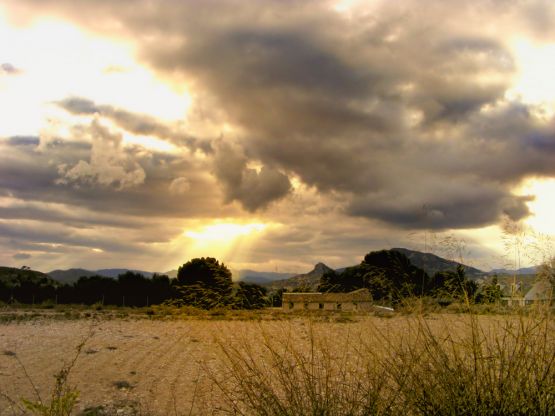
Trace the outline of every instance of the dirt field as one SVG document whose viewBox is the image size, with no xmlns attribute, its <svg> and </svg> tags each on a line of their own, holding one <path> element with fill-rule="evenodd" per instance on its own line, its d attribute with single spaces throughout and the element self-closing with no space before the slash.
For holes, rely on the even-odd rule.
<svg viewBox="0 0 555 416">
<path fill-rule="evenodd" d="M 383 340 L 376 339 L 376 333 L 386 334 L 390 338 L 407 333 L 412 324 L 410 318 L 398 317 L 391 318 L 359 317 L 352 323 L 314 323 L 306 318 L 270 322 L 187 320 L 162 321 L 117 319 L 97 321 L 91 319 L 69 320 L 38 319 L 25 322 L 0 324 L 0 395 L 0 416 L 14 414 L 7 397 L 17 401 L 23 397 L 36 400 L 33 383 L 43 399 L 48 398 L 54 383 L 54 376 L 68 360 L 75 356 L 76 348 L 82 340 L 88 339 L 70 374 L 70 381 L 80 392 L 76 415 L 100 406 L 114 414 L 153 414 L 158 415 L 215 414 L 223 399 L 221 393 L 216 389 L 210 374 L 225 378 L 225 359 L 219 344 L 258 348 L 263 336 L 275 340 L 287 340 L 298 344 L 309 343 L 311 330 L 339 346 L 343 342 L 363 342 L 371 348 L 383 348 Z M 456 315 L 443 315 L 426 318 L 438 331 L 460 327 L 464 331 L 466 319 Z M 482 321 L 494 323 L 501 318 L 484 317 Z"/>
</svg>

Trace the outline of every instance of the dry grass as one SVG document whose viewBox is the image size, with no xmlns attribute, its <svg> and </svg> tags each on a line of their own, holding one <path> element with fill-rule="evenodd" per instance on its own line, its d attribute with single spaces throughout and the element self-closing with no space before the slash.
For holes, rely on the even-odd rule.
<svg viewBox="0 0 555 416">
<path fill-rule="evenodd" d="M 291 333 L 285 333 L 277 339 L 264 330 L 256 340 L 228 343 L 223 339 L 220 345 L 225 354 L 224 368 L 213 374 L 213 379 L 226 398 L 226 412 L 244 415 L 461 415 L 555 415 L 555 325 L 546 309 L 532 315 L 487 319 L 468 314 L 455 320 L 440 316 L 434 320 L 412 315 L 401 322 L 394 320 L 398 327 L 385 329 L 371 320 L 362 331 L 331 335 L 310 325 L 305 342 Z"/>
<path fill-rule="evenodd" d="M 214 320 L 200 316 L 186 320 L 120 319 L 98 320 L 95 325 L 95 336 L 87 342 L 86 349 L 75 365 L 68 382 L 81 392 L 73 415 L 89 409 L 105 409 L 93 414 L 116 414 L 118 403 L 133 404 L 134 414 L 171 415 L 206 414 L 283 415 L 389 415 L 468 414 L 549 415 L 555 413 L 555 324 L 548 311 L 537 311 L 525 315 L 419 314 L 399 314 L 385 318 L 355 315 L 341 316 L 293 316 L 286 320 L 234 318 Z M 34 397 L 34 388 L 43 396 L 52 390 L 52 375 L 58 373 L 62 359 L 72 356 L 77 341 L 90 330 L 91 319 L 67 320 L 37 319 L 18 323 L 0 323 L 0 351 L 9 352 L 0 355 L 0 409 L 0 415 L 15 414 L 6 396 L 19 403 L 21 397 Z M 22 375 L 16 358 L 24 364 L 34 386 Z"/>
</svg>

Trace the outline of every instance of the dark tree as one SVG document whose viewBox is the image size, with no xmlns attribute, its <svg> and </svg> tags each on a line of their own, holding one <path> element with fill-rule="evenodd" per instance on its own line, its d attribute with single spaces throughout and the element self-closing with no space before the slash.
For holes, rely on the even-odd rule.
<svg viewBox="0 0 555 416">
<path fill-rule="evenodd" d="M 410 260 L 403 253 L 392 250 L 382 250 L 367 254 L 360 265 L 348 268 L 341 274 L 331 271 L 323 275 L 318 291 L 329 292 L 349 292 L 361 288 L 368 288 L 375 300 L 387 300 L 394 303 L 405 297 L 412 296 L 420 296 L 426 294 L 429 277 L 423 270 L 411 264 Z"/>
<path fill-rule="evenodd" d="M 151 304 L 159 304 L 165 301 L 170 299 L 172 296 L 172 289 L 170 280 L 167 275 L 162 275 L 154 274 L 150 282 L 151 286 L 149 294 Z"/>
<path fill-rule="evenodd" d="M 281 307 L 282 305 L 282 301 L 283 295 L 286 291 L 286 289 L 282 288 L 281 288 L 276 291 L 270 294 L 268 302 L 270 306 L 277 307 Z"/>
<path fill-rule="evenodd" d="M 229 303 L 232 291 L 232 274 L 225 265 L 214 258 L 206 257 L 193 259 L 178 268 L 177 280 L 176 284 L 180 291 L 185 302 L 199 307 L 208 308 L 225 305 Z"/>
<path fill-rule="evenodd" d="M 241 309 L 259 309 L 267 306 L 266 292 L 266 288 L 256 284 L 252 284 L 243 282 L 239 282 L 237 291 L 234 297 L 234 307 Z"/>
<path fill-rule="evenodd" d="M 473 301 L 478 288 L 476 283 L 466 277 L 464 268 L 462 265 L 458 265 L 456 271 L 447 271 L 437 272 L 433 277 L 430 286 L 430 291 L 432 296 L 445 300 L 462 301 L 468 300 Z"/>
<path fill-rule="evenodd" d="M 118 282 L 111 278 L 95 275 L 96 276 L 82 277 L 74 284 L 74 291 L 75 297 L 71 302 L 89 304 L 100 303 L 112 305 L 122 305 L 122 300 L 118 288 Z"/>
<path fill-rule="evenodd" d="M 343 273 L 338 273 L 334 270 L 328 271 L 321 277 L 318 289 L 319 292 L 349 292 L 364 287 L 363 280 L 363 271 L 359 265 L 354 267 L 350 267 L 344 270 Z"/>
<path fill-rule="evenodd" d="M 500 301 L 503 294 L 498 282 L 497 276 L 494 276 L 491 280 L 482 284 L 476 296 L 476 303 L 496 303 Z"/>
<path fill-rule="evenodd" d="M 127 272 L 119 275 L 117 281 L 119 294 L 122 300 L 122 304 L 129 306 L 147 306 L 147 304 L 151 303 L 149 299 L 150 280 L 146 278 L 141 274 L 128 271 Z"/>
</svg>

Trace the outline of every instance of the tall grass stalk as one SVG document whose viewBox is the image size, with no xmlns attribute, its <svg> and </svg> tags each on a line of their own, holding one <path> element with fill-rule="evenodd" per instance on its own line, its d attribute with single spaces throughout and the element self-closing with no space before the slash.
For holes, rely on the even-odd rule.
<svg viewBox="0 0 555 416">
<path fill-rule="evenodd" d="M 357 354 L 355 347 L 360 344 L 358 340 L 347 337 L 341 340 L 332 340 L 322 336 L 310 325 L 307 338 L 298 343 L 299 337 L 289 331 L 283 331 L 278 340 L 261 328 L 261 339 L 256 342 L 245 340 L 237 344 L 225 342 L 220 343 L 227 365 L 223 372 L 219 369 L 217 373 L 212 374 L 214 380 L 224 395 L 226 404 L 223 409 L 234 414 L 245 415 L 351 415 L 386 414 L 389 404 L 386 399 L 389 393 L 386 389 L 387 379 L 379 368 L 375 367 L 371 361 L 363 360 L 365 354 Z"/>
<path fill-rule="evenodd" d="M 467 327 L 462 336 L 447 330 L 442 334 L 432 331 L 428 322 L 421 319 L 417 320 L 415 329 L 416 342 L 399 345 L 394 355 L 390 356 L 385 365 L 393 379 L 400 388 L 404 403 L 414 414 L 431 415 L 544 415 L 555 414 L 555 350 L 554 325 L 548 314 L 541 313 L 532 317 L 519 316 L 506 318 L 492 326 L 480 325 L 479 318 L 473 315 L 468 315 Z"/>
<path fill-rule="evenodd" d="M 550 415 L 555 414 L 555 325 L 548 309 L 538 310 L 525 316 L 481 317 L 469 314 L 456 318 L 452 316 L 434 316 L 432 320 L 422 316 L 397 317 L 398 323 L 388 319 L 388 325 L 397 324 L 406 330 L 387 332 L 375 325 L 363 326 L 359 333 L 333 339 L 324 334 L 325 325 L 321 325 L 317 332 L 311 324 L 304 338 L 291 329 L 277 337 L 263 328 L 260 340 L 246 339 L 240 341 L 221 340 L 220 345 L 225 357 L 225 369 L 212 376 L 225 399 L 224 409 L 232 414 L 249 415 Z"/>
</svg>

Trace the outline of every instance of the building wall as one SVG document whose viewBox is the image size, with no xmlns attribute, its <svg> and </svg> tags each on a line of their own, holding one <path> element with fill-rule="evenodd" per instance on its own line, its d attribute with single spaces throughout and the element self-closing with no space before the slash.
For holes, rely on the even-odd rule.
<svg viewBox="0 0 555 416">
<path fill-rule="evenodd" d="M 366 311 L 371 310 L 372 306 L 372 302 L 368 301 L 358 302 L 307 302 L 300 301 L 298 302 L 284 302 L 282 307 L 286 310 L 318 310 L 335 311 L 339 310 L 344 311 Z"/>
</svg>

